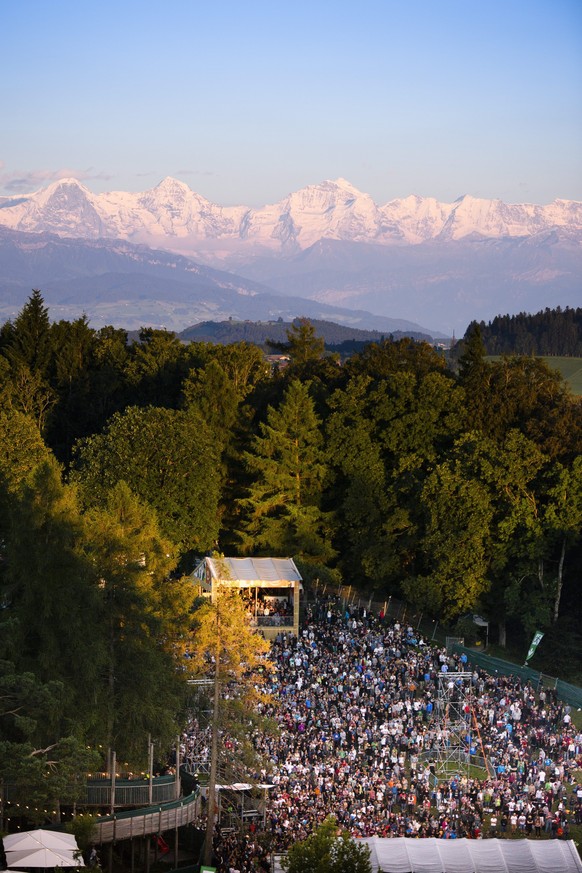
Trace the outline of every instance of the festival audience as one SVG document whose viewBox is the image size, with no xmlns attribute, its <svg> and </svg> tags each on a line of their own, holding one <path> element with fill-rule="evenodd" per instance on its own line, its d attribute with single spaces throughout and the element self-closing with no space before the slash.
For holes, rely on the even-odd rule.
<svg viewBox="0 0 582 873">
<path fill-rule="evenodd" d="M 550 691 L 537 692 L 518 678 L 487 674 L 482 670 L 473 671 L 473 711 L 467 714 L 475 753 L 488 759 L 489 778 L 477 779 L 458 773 L 444 780 L 437 777 L 438 722 L 432 718 L 437 704 L 439 674 L 467 671 L 466 660 L 416 638 L 412 628 L 370 615 L 365 609 L 341 615 L 325 603 L 311 609 L 298 639 L 282 634 L 272 645 L 271 656 L 277 666 L 269 689 L 278 704 L 266 706 L 264 715 L 276 717 L 280 729 L 277 735 L 258 734 L 252 739 L 265 765 L 252 775 L 258 782 L 270 784 L 267 810 L 249 833 L 222 834 L 217 826 L 215 845 L 217 870 L 232 873 L 268 869 L 268 851 L 283 852 L 294 842 L 304 839 L 331 813 L 355 837 L 438 837 L 446 839 L 515 835 L 569 837 L 569 819 L 582 823 L 582 788 L 575 785 L 573 774 L 582 764 L 582 733 L 573 725 L 570 710 Z M 209 737 L 194 723 L 184 740 L 182 757 L 196 767 L 208 755 Z"/>
</svg>

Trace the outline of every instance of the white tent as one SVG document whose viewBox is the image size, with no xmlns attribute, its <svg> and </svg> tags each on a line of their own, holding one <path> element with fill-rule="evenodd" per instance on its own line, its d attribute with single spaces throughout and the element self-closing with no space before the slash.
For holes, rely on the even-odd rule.
<svg viewBox="0 0 582 873">
<path fill-rule="evenodd" d="M 5 851 L 20 850 L 34 848 L 49 848 L 59 850 L 65 850 L 78 851 L 75 835 L 64 832 L 59 832 L 41 829 L 36 830 L 20 832 L 15 833 L 5 836 L 3 840 Z"/>
<path fill-rule="evenodd" d="M 51 868 L 58 867 L 83 867 L 84 863 L 79 851 L 75 836 L 65 833 L 39 829 L 34 831 L 14 833 L 3 838 L 3 843 L 8 865 L 12 868 L 27 867 Z"/>
<path fill-rule="evenodd" d="M 370 859 L 373 872 L 392 873 L 559 873 L 582 873 L 582 862 L 573 841 L 516 839 L 486 839 L 476 840 L 460 839 L 446 840 L 434 838 L 414 839 L 372 837 L 356 841 L 366 843 L 370 848 Z"/>
</svg>

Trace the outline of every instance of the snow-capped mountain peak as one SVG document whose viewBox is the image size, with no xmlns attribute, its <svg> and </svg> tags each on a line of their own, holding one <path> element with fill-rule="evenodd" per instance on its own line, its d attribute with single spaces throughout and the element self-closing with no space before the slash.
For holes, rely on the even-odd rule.
<svg viewBox="0 0 582 873">
<path fill-rule="evenodd" d="M 86 238 L 113 237 L 142 242 L 152 246 L 199 255 L 219 245 L 223 254 L 235 249 L 240 253 L 251 246 L 289 253 L 308 248 L 321 239 L 373 243 L 377 245 L 416 244 L 431 240 L 452 241 L 474 236 L 491 238 L 527 237 L 558 226 L 579 234 L 582 230 L 582 202 L 559 199 L 546 206 L 527 204 L 506 204 L 499 200 L 480 199 L 467 193 L 450 204 L 413 194 L 378 207 L 369 194 L 363 193 L 343 177 L 304 187 L 276 203 L 258 208 L 218 206 L 196 193 L 186 183 L 168 176 L 154 187 L 141 193 L 117 192 L 94 194 L 74 178 L 62 179 L 26 196 L 0 199 L 0 224 L 15 230 L 56 233 L 65 236 Z"/>
<path fill-rule="evenodd" d="M 176 191 L 182 191 L 191 193 L 191 190 L 187 184 L 171 176 L 166 176 L 153 190 L 161 190 L 169 192 Z"/>
<path fill-rule="evenodd" d="M 48 229 L 52 232 L 65 236 L 73 236 L 93 238 L 105 235 L 105 228 L 101 221 L 97 204 L 98 197 L 74 178 L 65 178 L 54 182 L 21 200 L 13 207 L 4 207 L 9 221 L 5 222 L 0 219 L 0 223 L 19 230 L 36 232 Z"/>
</svg>

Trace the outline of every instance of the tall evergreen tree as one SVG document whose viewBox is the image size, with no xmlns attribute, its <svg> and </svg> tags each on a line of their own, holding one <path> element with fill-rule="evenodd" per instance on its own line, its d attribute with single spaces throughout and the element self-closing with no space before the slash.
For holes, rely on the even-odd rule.
<svg viewBox="0 0 582 873">
<path fill-rule="evenodd" d="M 286 391 L 279 408 L 269 407 L 266 422 L 260 424 L 260 434 L 254 438 L 251 450 L 245 454 L 245 460 L 254 478 L 247 497 L 240 503 L 247 520 L 244 532 L 244 549 L 251 553 L 273 553 L 279 555 L 294 555 L 326 561 L 333 553 L 330 544 L 329 522 L 321 508 L 322 491 L 327 474 L 320 423 L 315 413 L 314 404 L 309 394 L 309 384 L 293 380 Z"/>
<path fill-rule="evenodd" d="M 4 352 L 14 367 L 18 368 L 23 367 L 44 378 L 48 376 L 53 351 L 51 339 L 51 332 L 48 309 L 39 290 L 33 290 L 29 299 L 16 318 L 8 334 L 6 346 Z"/>
<path fill-rule="evenodd" d="M 486 404 L 490 374 L 490 367 L 485 357 L 486 353 L 479 322 L 473 322 L 468 328 L 464 339 L 461 345 L 461 353 L 458 359 L 458 382 L 465 389 L 467 410 L 474 427 L 481 427 L 487 415 Z"/>
<path fill-rule="evenodd" d="M 48 415 L 58 398 L 49 383 L 50 368 L 53 355 L 50 325 L 47 308 L 40 292 L 35 290 L 13 323 L 5 325 L 1 333 L 0 358 L 8 362 L 8 367 L 0 367 L 1 393 L 4 404 L 33 417 L 39 429 L 43 431 L 46 425 Z"/>
</svg>

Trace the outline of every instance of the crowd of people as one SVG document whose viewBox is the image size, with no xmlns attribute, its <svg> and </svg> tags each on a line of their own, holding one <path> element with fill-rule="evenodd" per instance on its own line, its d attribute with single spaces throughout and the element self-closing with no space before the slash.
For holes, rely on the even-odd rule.
<svg viewBox="0 0 582 873">
<path fill-rule="evenodd" d="M 293 603 L 289 596 L 267 595 L 262 593 L 254 599 L 251 593 L 245 599 L 248 620 L 251 627 L 283 626 L 292 623 L 293 613 Z"/>
<path fill-rule="evenodd" d="M 443 777 L 438 767 L 446 725 L 442 714 L 437 718 L 439 676 L 454 686 L 456 673 L 472 671 L 460 657 L 415 637 L 411 628 L 369 614 L 364 608 L 345 613 L 322 603 L 311 608 L 298 638 L 280 634 L 270 650 L 276 666 L 269 689 L 276 703 L 266 707 L 264 714 L 278 719 L 278 733 L 257 733 L 253 740 L 263 766 L 253 776 L 256 781 L 269 786 L 267 807 L 249 829 L 224 835 L 217 825 L 215 848 L 217 869 L 226 873 L 245 873 L 266 867 L 268 851 L 283 852 L 294 842 L 304 839 L 330 814 L 354 836 L 469 838 L 511 835 L 568 837 L 571 822 L 582 823 L 582 787 L 575 782 L 575 773 L 582 765 L 582 733 L 573 725 L 570 708 L 559 701 L 552 690 L 539 692 L 518 678 L 492 675 L 476 669 L 470 676 L 471 693 L 467 713 L 467 740 L 485 768 L 477 779 L 463 770 Z M 194 728 L 184 740 L 185 753 L 195 758 L 209 747 L 203 732 Z"/>
</svg>

